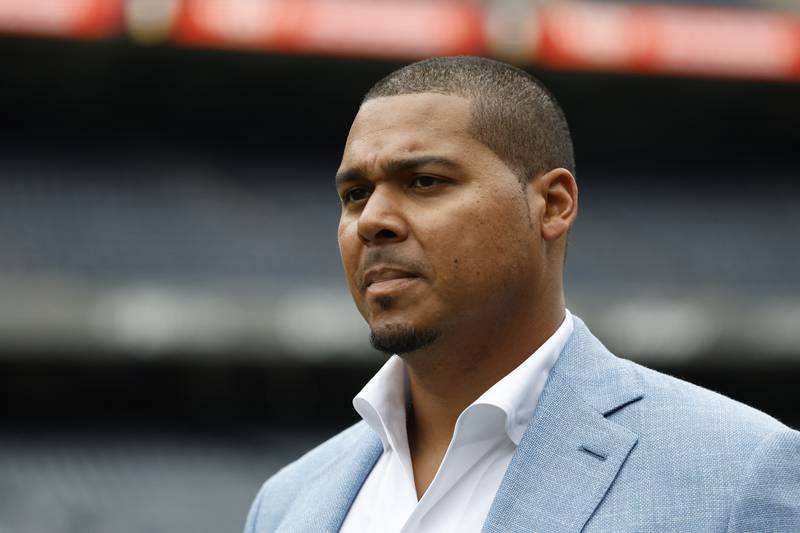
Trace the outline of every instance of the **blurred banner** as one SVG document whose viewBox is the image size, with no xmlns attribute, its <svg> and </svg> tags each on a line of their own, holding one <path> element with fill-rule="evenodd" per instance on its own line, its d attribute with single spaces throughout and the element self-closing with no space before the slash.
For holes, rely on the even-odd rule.
<svg viewBox="0 0 800 533">
<path fill-rule="evenodd" d="M 121 32 L 124 10 L 124 0 L 1 0 L 0 5 L 0 29 L 1 33 L 94 39 L 116 37 Z"/>
<path fill-rule="evenodd" d="M 521 64 L 561 69 L 794 80 L 800 79 L 800 19 L 796 2 L 716 0 L 681 2 L 532 1 L 497 1 L 283 0 L 38 0 L 22 1 L 4 0 L 0 2 L 0 33 L 83 38 L 125 37 L 141 43 L 171 42 L 179 45 L 257 50 L 280 53 L 321 54 L 360 57 L 411 59 L 437 55 L 492 55 Z"/>
</svg>

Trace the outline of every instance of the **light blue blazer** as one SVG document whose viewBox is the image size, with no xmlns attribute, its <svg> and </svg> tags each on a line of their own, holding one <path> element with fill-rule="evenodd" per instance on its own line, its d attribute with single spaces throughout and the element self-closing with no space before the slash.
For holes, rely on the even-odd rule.
<svg viewBox="0 0 800 533">
<path fill-rule="evenodd" d="M 574 330 L 549 377 L 536 410 L 501 483 L 482 530 L 486 532 L 762 532 L 781 533 L 800 532 L 800 434 L 763 413 L 715 393 L 613 356 L 576 317 Z M 383 450 L 380 440 L 362 421 L 319 446 L 271 477 L 262 487 L 251 508 L 245 528 L 246 533 L 334 532 L 339 529 L 354 499 Z"/>
</svg>

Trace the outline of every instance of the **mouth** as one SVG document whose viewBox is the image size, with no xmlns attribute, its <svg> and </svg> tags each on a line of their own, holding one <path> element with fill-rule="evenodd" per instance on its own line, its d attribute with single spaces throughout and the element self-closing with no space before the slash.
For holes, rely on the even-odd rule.
<svg viewBox="0 0 800 533">
<path fill-rule="evenodd" d="M 398 278 L 374 282 L 367 287 L 366 292 L 371 296 L 388 296 L 402 291 L 407 289 L 421 278 L 415 277 L 407 277 L 405 278 Z"/>
<path fill-rule="evenodd" d="M 362 286 L 364 290 L 372 294 L 394 292 L 404 288 L 420 279 L 419 275 L 401 269 L 390 267 L 379 267 L 368 270 L 364 277 Z"/>
</svg>

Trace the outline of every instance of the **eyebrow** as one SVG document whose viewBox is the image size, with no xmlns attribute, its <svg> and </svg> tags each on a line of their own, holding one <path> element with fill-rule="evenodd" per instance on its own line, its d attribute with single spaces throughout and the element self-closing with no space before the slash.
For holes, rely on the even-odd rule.
<svg viewBox="0 0 800 533">
<path fill-rule="evenodd" d="M 460 170 L 461 166 L 456 162 L 443 156 L 429 155 L 406 158 L 389 160 L 383 166 L 386 172 L 392 174 L 407 172 L 426 165 L 437 165 L 446 167 L 452 170 Z M 353 181 L 366 181 L 366 173 L 360 168 L 354 167 L 340 171 L 336 174 L 335 183 L 337 187 L 345 183 Z"/>
</svg>

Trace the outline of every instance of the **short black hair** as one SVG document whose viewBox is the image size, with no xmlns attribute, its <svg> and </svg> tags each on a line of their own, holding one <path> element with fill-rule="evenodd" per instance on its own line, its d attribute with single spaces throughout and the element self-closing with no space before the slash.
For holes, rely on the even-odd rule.
<svg viewBox="0 0 800 533">
<path fill-rule="evenodd" d="M 376 83 L 365 95 L 362 103 L 380 97 L 430 92 L 467 98 L 472 102 L 472 135 L 491 149 L 520 179 L 523 183 L 552 169 L 562 167 L 575 174 L 574 152 L 570 132 L 563 110 L 548 89 L 535 77 L 516 67 L 489 58 L 466 56 L 452 56 L 431 58 L 413 63 L 391 73 Z"/>
</svg>

